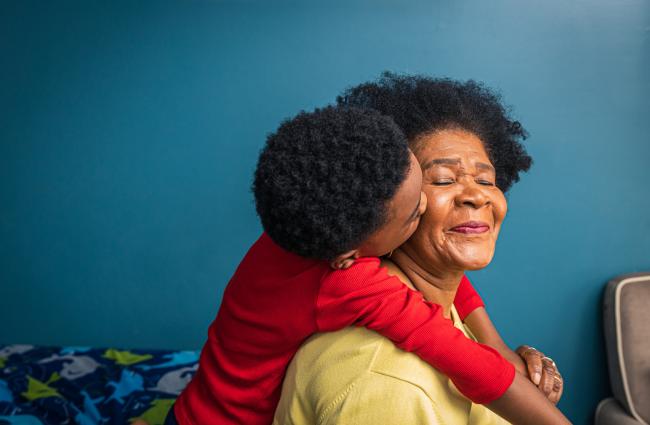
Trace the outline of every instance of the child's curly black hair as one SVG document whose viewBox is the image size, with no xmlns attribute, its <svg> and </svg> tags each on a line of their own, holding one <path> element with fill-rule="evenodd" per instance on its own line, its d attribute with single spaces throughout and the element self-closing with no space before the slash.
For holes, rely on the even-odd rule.
<svg viewBox="0 0 650 425">
<path fill-rule="evenodd" d="M 500 96 L 476 81 L 461 82 L 448 79 L 436 79 L 424 76 L 404 76 L 385 72 L 378 81 L 366 83 L 347 89 L 342 95 L 337 97 L 337 103 L 341 106 L 349 106 L 371 108 L 391 117 L 403 131 L 415 152 L 422 136 L 440 130 L 452 128 L 459 128 L 473 133 L 480 138 L 496 170 L 496 184 L 505 193 L 513 184 L 519 180 L 519 173 L 527 171 L 532 164 L 532 159 L 527 153 L 520 141 L 527 138 L 527 133 L 520 123 L 510 118 L 507 111 L 501 102 Z"/>
<path fill-rule="evenodd" d="M 302 112 L 292 119 L 282 123 L 276 133 L 270 135 L 259 157 L 253 185 L 257 211 L 265 231 L 278 245 L 291 252 L 305 257 L 330 260 L 338 255 L 355 248 L 372 233 L 383 225 L 387 219 L 387 204 L 405 179 L 410 167 L 410 155 L 406 138 L 392 119 L 372 110 L 354 107 L 329 106 L 310 113 Z"/>
</svg>

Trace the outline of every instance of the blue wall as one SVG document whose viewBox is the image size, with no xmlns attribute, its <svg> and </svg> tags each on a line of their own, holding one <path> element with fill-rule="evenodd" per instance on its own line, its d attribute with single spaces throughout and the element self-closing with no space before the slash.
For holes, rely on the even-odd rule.
<svg viewBox="0 0 650 425">
<path fill-rule="evenodd" d="M 601 337 L 600 298 L 604 283 L 617 274 L 650 268 L 650 3 L 646 0 L 443 1 L 417 2 L 351 0 L 346 2 L 314 1 L 296 3 L 188 1 L 103 2 L 5 2 L 0 23 L 0 342 L 113 345 L 125 347 L 198 348 L 217 309 L 224 285 L 259 230 L 249 188 L 253 168 L 266 134 L 299 109 L 330 103 L 344 87 L 374 78 L 383 70 L 478 79 L 498 88 L 532 134 L 528 144 L 536 165 L 510 193 L 510 210 L 493 264 L 486 270 L 472 275 L 504 337 L 513 345 L 529 342 L 553 355 L 565 375 L 566 390 L 561 406 L 576 424 L 588 424 L 597 401 L 609 392 Z"/>
</svg>

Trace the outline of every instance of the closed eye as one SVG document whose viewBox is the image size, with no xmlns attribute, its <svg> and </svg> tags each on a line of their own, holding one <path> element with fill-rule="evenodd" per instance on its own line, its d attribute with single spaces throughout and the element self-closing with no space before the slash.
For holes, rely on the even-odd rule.
<svg viewBox="0 0 650 425">
<path fill-rule="evenodd" d="M 494 186 L 495 184 L 493 182 L 486 180 L 478 180 L 477 182 L 482 185 L 490 186 Z"/>
<path fill-rule="evenodd" d="M 433 185 L 438 186 L 445 186 L 453 184 L 455 181 L 452 179 L 445 179 L 443 180 L 439 180 L 432 182 Z"/>
</svg>

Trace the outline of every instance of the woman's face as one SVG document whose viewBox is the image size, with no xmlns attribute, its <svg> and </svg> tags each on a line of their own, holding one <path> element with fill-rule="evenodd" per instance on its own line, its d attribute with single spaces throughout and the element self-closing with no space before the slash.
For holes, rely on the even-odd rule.
<svg viewBox="0 0 650 425">
<path fill-rule="evenodd" d="M 495 172 L 481 140 L 472 133 L 457 129 L 447 129 L 420 138 L 415 154 L 423 171 L 423 189 L 428 199 L 427 208 L 416 231 L 403 247 L 411 256 L 422 260 L 422 264 L 439 271 L 475 270 L 487 266 L 492 259 L 501 224 L 507 211 L 507 203 L 502 191 L 495 186 Z"/>
</svg>

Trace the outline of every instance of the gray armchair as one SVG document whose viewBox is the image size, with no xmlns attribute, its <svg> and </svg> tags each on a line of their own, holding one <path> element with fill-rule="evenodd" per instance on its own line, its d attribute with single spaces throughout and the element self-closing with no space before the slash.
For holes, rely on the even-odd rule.
<svg viewBox="0 0 650 425">
<path fill-rule="evenodd" d="M 605 338 L 610 379 L 614 397 L 603 400 L 598 406 L 595 417 L 595 425 L 650 425 L 650 273 L 637 273 L 618 277 L 608 283 L 605 292 L 603 308 Z"/>
</svg>

